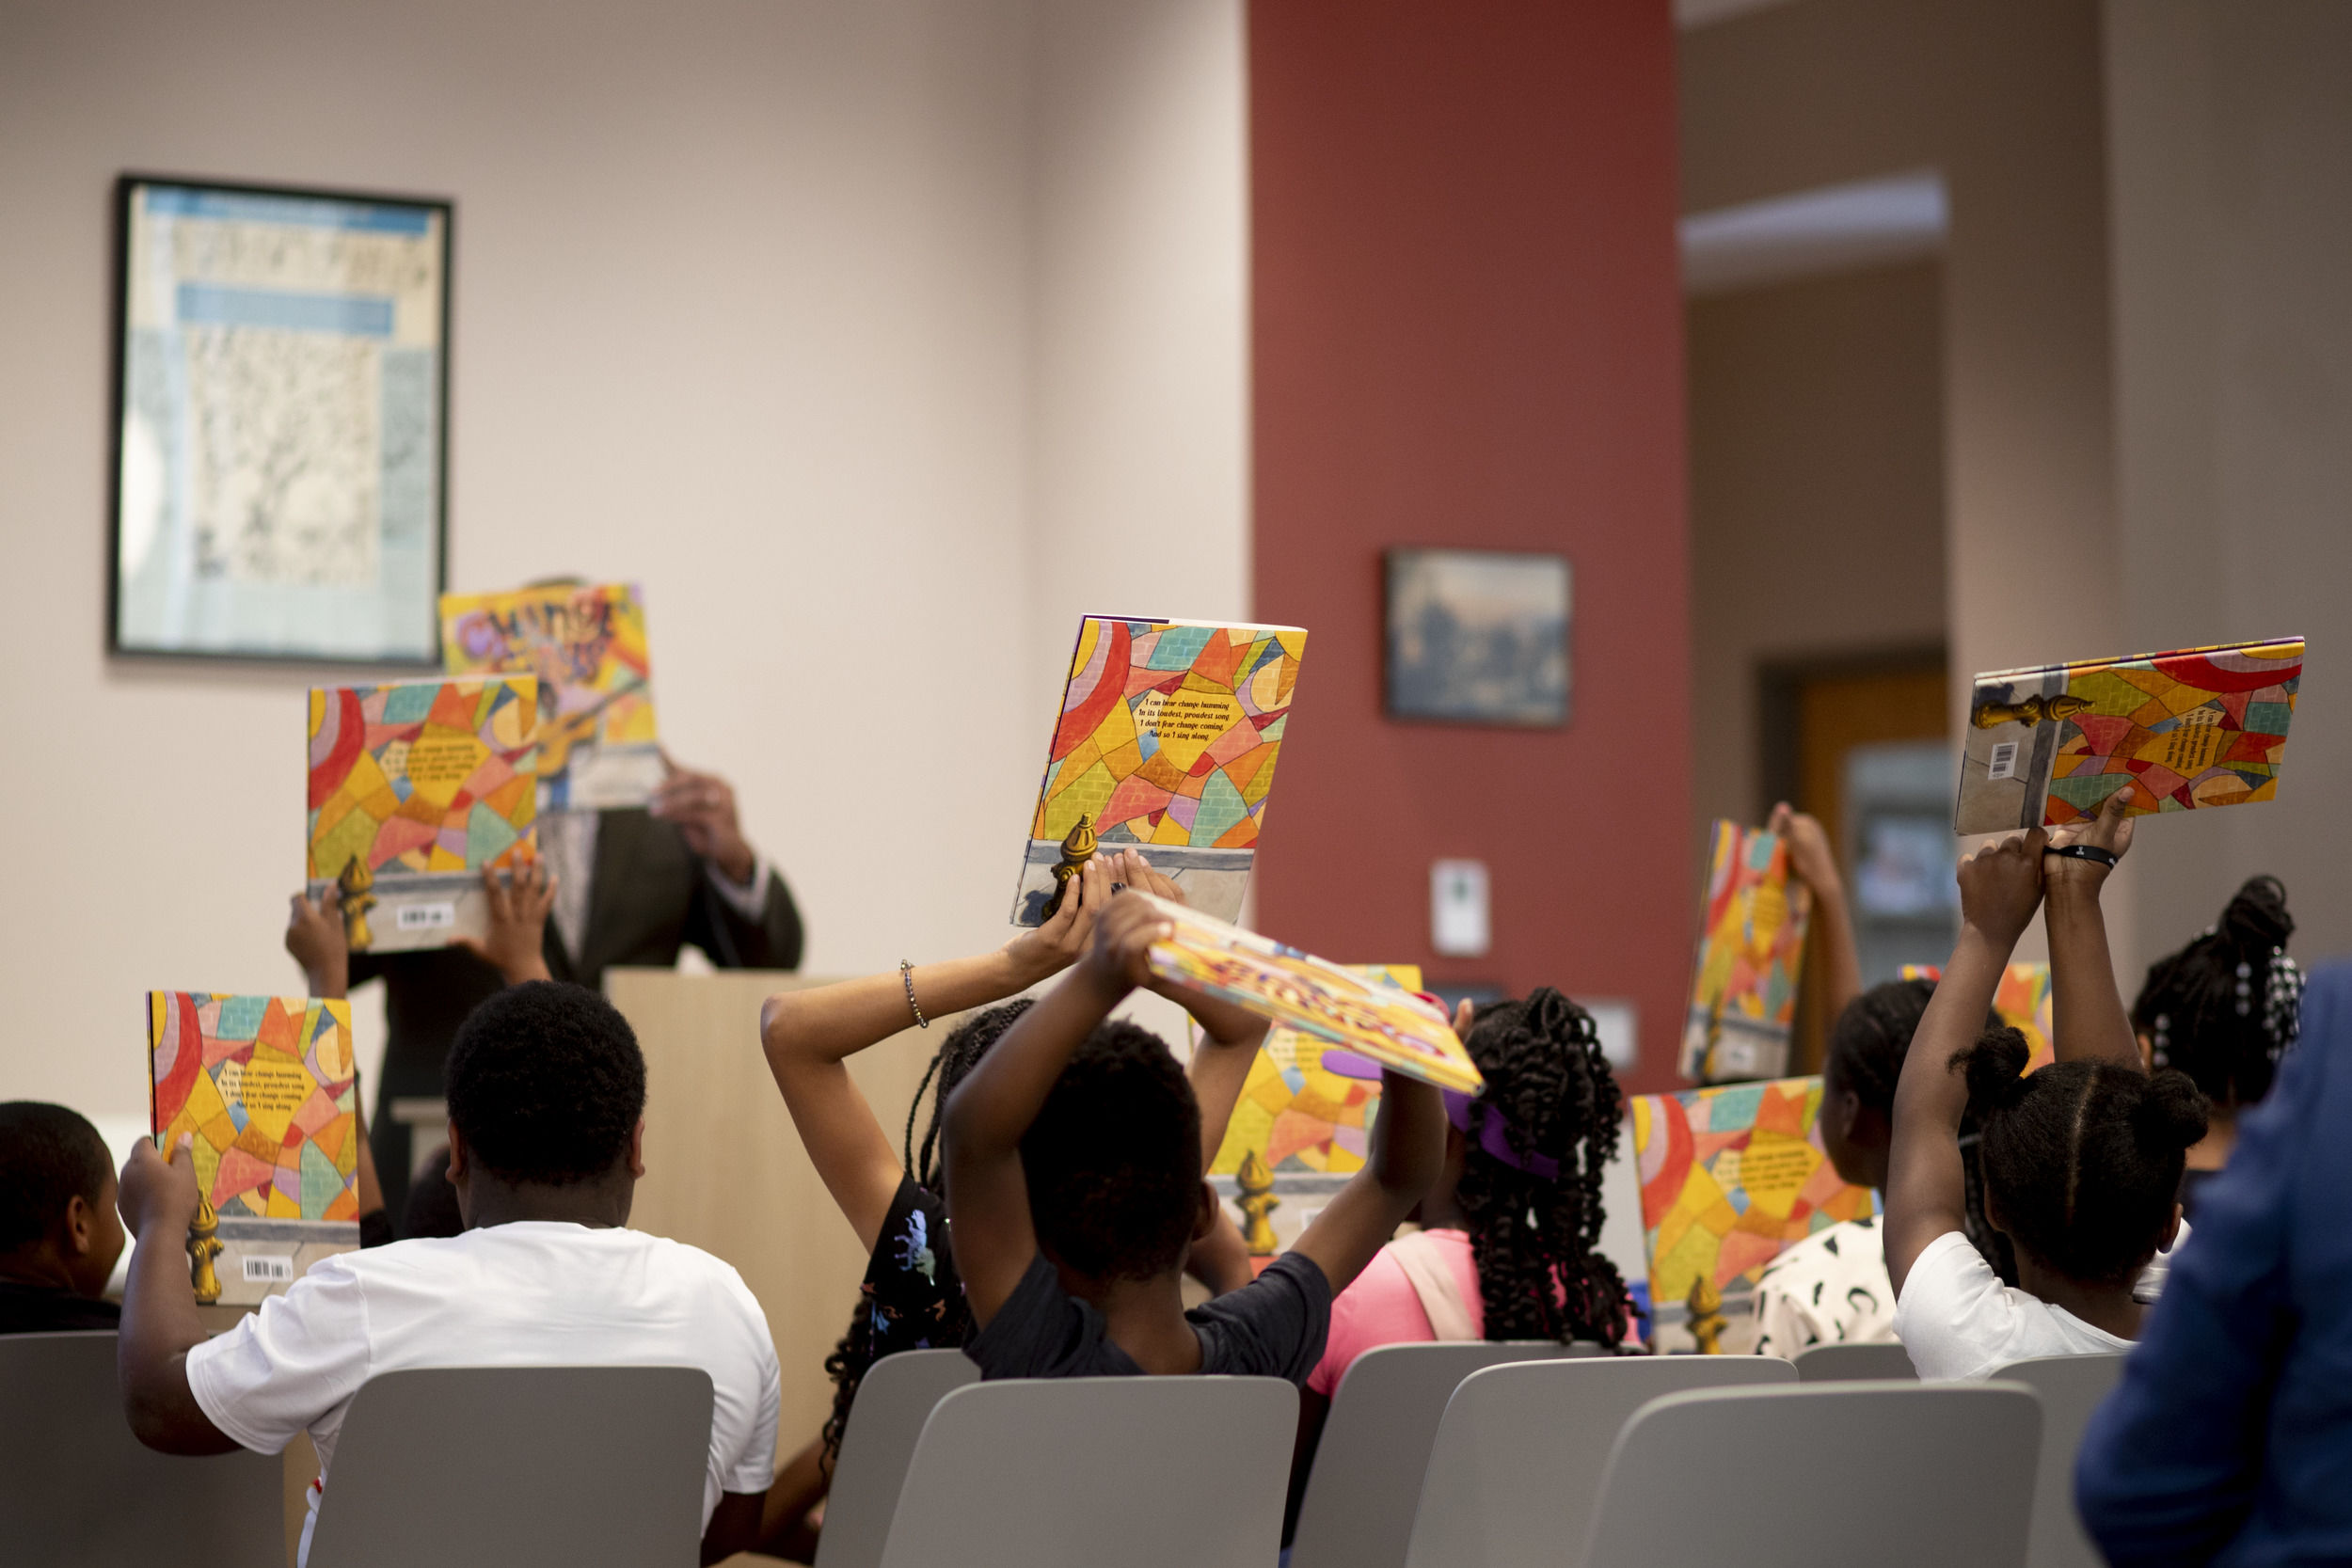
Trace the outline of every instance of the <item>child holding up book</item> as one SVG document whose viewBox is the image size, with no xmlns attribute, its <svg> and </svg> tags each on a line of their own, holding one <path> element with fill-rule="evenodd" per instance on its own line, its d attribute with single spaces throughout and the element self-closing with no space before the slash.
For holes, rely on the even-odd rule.
<svg viewBox="0 0 2352 1568">
<path fill-rule="evenodd" d="M 1324 1350 L 1332 1295 L 1351 1283 L 1435 1180 L 1443 1154 L 1444 1107 L 1433 1085 L 1387 1073 L 1369 1163 L 1330 1201 L 1295 1245 L 1250 1283 L 1187 1312 L 1178 1285 L 1191 1248 L 1209 1233 L 1219 1208 L 1205 1181 L 1200 1105 L 1164 1041 L 1110 1014 L 1133 989 L 1152 983 L 1147 949 L 1173 928 L 1147 899 L 1120 895 L 1100 913 L 1090 948 L 1056 987 L 1019 1018 L 950 1098 L 943 1128 L 957 1257 L 977 1333 L 965 1349 L 987 1378 L 1159 1374 L 1272 1375 L 1303 1384 Z"/>
<path fill-rule="evenodd" d="M 1062 971 L 1088 949 L 1097 917 L 1117 886 L 1135 886 L 1182 902 L 1182 893 L 1138 850 L 1100 853 L 1084 865 L 1052 918 L 997 949 L 975 958 L 903 967 L 855 981 L 775 994 L 763 1006 L 761 1034 L 768 1063 L 813 1164 L 870 1258 L 859 1302 L 826 1368 L 835 1386 L 833 1410 L 819 1437 L 787 1464 L 771 1496 L 771 1548 L 780 1545 L 823 1495 L 863 1374 L 877 1359 L 907 1349 L 961 1347 L 974 1330 L 947 1233 L 945 1174 L 937 1161 L 942 1111 L 964 1078 L 1031 1004 L 1017 994 Z M 1239 1008 L 1155 983 L 1153 988 L 1189 1008 L 1204 1032 L 1189 1072 L 1212 1155 L 1266 1032 L 1266 1022 Z M 895 1143 L 847 1070 L 850 1056 L 958 1012 L 965 1016 L 938 1046 L 911 1108 L 901 1142 Z M 1222 1215 L 1209 1245 L 1193 1258 L 1194 1273 L 1215 1293 L 1234 1288 L 1250 1278 L 1248 1254 L 1237 1231 Z M 916 1124 L 925 1090 L 933 1092 L 930 1117 L 918 1140 Z"/>
<path fill-rule="evenodd" d="M 1923 1380 L 1980 1380 L 2007 1363 L 2032 1356 L 2122 1351 L 2138 1336 L 2142 1308 L 2133 1296 L 2138 1275 L 2177 1233 L 2184 1155 L 2206 1132 L 2205 1101 L 2185 1073 L 2145 1070 L 2113 978 L 2098 896 L 2107 873 L 2130 845 L 2126 783 L 2086 827 L 2013 833 L 1980 847 L 1961 863 L 1962 933 L 1903 1065 L 1896 1098 L 1885 1227 L 1887 1264 L 1898 1297 L 1896 1330 Z M 1980 1029 L 2012 947 L 2044 897 L 2052 959 L 2055 1063 L 2021 1078 L 2029 1050 L 2017 1031 Z M 1967 1240 L 1959 1125 L 1973 1102 L 1979 1112 L 1988 1217 L 2014 1243 L 2021 1285 L 2005 1286 Z"/>
</svg>

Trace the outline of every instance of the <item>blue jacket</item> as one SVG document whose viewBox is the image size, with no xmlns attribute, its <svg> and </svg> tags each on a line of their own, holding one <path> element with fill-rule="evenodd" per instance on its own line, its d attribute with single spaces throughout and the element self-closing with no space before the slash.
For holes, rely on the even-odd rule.
<svg viewBox="0 0 2352 1568">
<path fill-rule="evenodd" d="M 2178 1564 L 2270 1565 L 2352 1561 L 2352 964 L 2333 964 L 2312 974 L 2303 1005 L 2300 1037 L 2264 1104 L 2244 1116 L 2228 1170 L 2202 1189 L 2195 1233 L 2181 1250 L 2116 1391 L 2092 1418 L 2077 1458 L 2076 1497 L 2084 1524 L 2116 1568 Z"/>
</svg>

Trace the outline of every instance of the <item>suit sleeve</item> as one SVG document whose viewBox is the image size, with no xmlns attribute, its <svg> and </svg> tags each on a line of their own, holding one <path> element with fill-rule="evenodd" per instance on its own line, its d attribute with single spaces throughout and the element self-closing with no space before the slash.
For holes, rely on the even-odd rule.
<svg viewBox="0 0 2352 1568">
<path fill-rule="evenodd" d="M 2266 1102 L 2245 1117 L 2227 1171 L 2209 1185 L 2201 1202 L 2195 1243 L 2179 1250 L 2116 1393 L 2096 1412 L 2078 1452 L 2075 1480 L 2078 1509 L 2086 1528 L 2116 1568 L 2210 1562 L 2244 1525 L 2260 1481 L 2273 1398 L 2295 1332 L 2289 1250 L 2298 1178 L 2309 1143 L 2310 1107 L 2321 1101 L 2330 1053 L 2317 1047 L 2290 1054 Z"/>
<path fill-rule="evenodd" d="M 703 864 L 683 940 L 701 949 L 718 967 L 790 970 L 799 967 L 803 946 L 803 932 L 797 908 L 784 879 L 763 857 L 755 875 L 764 883 L 765 897 L 757 918 L 751 918 L 715 885 L 716 869 Z"/>
</svg>

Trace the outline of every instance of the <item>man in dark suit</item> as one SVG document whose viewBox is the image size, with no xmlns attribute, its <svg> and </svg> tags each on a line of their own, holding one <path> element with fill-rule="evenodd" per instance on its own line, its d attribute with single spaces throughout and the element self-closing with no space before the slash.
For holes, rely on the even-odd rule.
<svg viewBox="0 0 2352 1568">
<path fill-rule="evenodd" d="M 700 948 L 718 967 L 793 969 L 800 963 L 804 937 L 797 909 L 783 878 L 756 854 L 740 832 L 733 790 L 723 779 L 674 767 L 649 809 L 550 813 L 539 819 L 540 859 L 555 877 L 552 916 L 545 924 L 540 954 L 548 976 L 596 990 L 609 966 L 672 966 L 686 944 Z M 394 1099 L 441 1096 L 443 1062 L 457 1027 L 480 1002 L 507 983 L 495 956 L 478 947 L 455 946 L 420 952 L 348 955 L 348 984 L 381 978 L 386 986 L 388 1042 L 369 1137 L 389 1213 L 405 1212 L 412 1162 L 408 1130 L 388 1114 Z"/>
</svg>

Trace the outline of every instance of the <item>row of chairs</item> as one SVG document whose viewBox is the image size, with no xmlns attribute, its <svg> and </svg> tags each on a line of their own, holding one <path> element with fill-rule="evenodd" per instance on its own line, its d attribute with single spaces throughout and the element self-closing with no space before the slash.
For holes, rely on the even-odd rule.
<svg viewBox="0 0 2352 1568">
<path fill-rule="evenodd" d="M 2069 1473 L 2075 1442 L 2121 1358 L 2085 1357 L 2020 1364 L 2002 1384 L 1964 1388 L 1831 1379 L 1893 1369 L 1851 1351 L 1819 1358 L 1585 1356 L 1549 1344 L 1393 1346 L 1360 1357 L 1341 1387 L 1300 1514 L 1293 1568 L 1569 1568 L 1736 1558 L 1749 1562 L 2090 1565 L 2098 1560 L 2074 1521 Z M 1110 1379 L 981 1385 L 960 1352 L 917 1352 L 886 1358 L 868 1372 L 847 1427 L 818 1568 L 1042 1568 L 1096 1563 L 1268 1566 L 1279 1532 L 1297 1402 L 1289 1384 L 1261 1379 Z M 508 1368 L 400 1372 L 370 1382 L 347 1414 L 311 1551 L 311 1568 L 433 1562 L 452 1568 L 692 1563 L 712 1398 L 706 1374 L 680 1368 Z M 8 1560 L 36 1564 L 169 1560 L 183 1568 L 277 1568 L 282 1560 L 280 1465 L 245 1452 L 195 1461 L 149 1453 L 127 1432 L 115 1395 L 113 1334 L 0 1338 L 0 1536 Z"/>
</svg>

